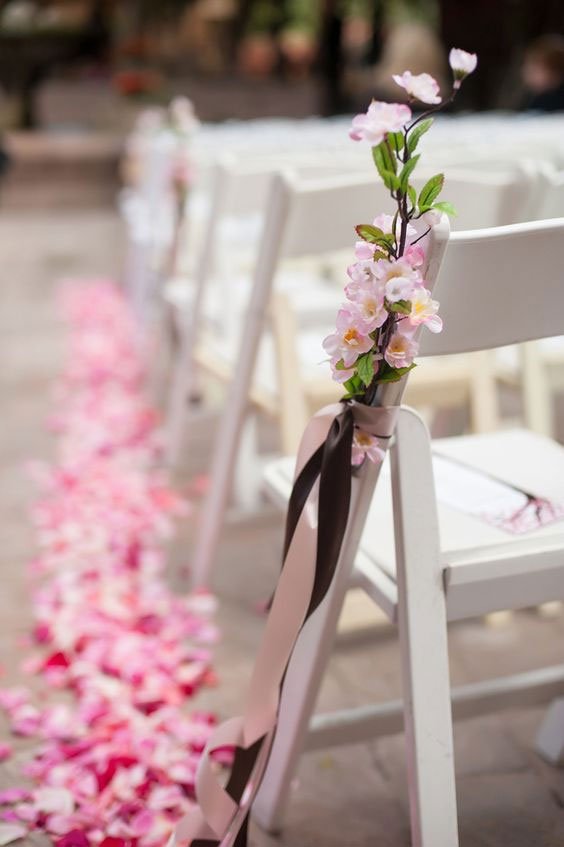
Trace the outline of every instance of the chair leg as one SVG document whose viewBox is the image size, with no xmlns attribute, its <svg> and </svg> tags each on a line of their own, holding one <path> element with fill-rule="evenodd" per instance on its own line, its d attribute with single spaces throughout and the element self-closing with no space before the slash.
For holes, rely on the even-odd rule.
<svg viewBox="0 0 564 847">
<path fill-rule="evenodd" d="M 181 330 L 179 342 L 176 347 L 170 380 L 166 417 L 166 463 L 168 467 L 174 467 L 179 460 L 187 419 L 187 408 L 194 381 L 194 363 L 192 353 L 192 338 L 193 326 L 188 320 Z"/>
<path fill-rule="evenodd" d="M 448 656 L 446 605 L 442 577 L 436 508 L 428 433 L 422 419 L 409 409 L 400 413 L 397 429 L 397 442 L 392 452 L 392 472 L 396 542 L 398 598 L 398 620 L 402 661 L 404 710 L 412 840 L 412 847 L 458 847 L 458 834 Z"/>
<path fill-rule="evenodd" d="M 272 299 L 271 310 L 271 321 L 276 352 L 279 387 L 279 414 L 282 448 L 285 455 L 295 455 L 299 446 L 301 436 L 308 420 L 307 401 L 298 353 L 298 330 L 296 314 L 288 296 L 280 292 L 275 292 Z"/>
<path fill-rule="evenodd" d="M 148 376 L 148 391 L 154 405 L 160 408 L 165 401 L 172 366 L 174 359 L 175 342 L 172 309 L 166 302 L 160 301 L 158 313 L 155 317 L 155 326 L 149 349 L 150 358 L 148 364 L 149 371 Z"/>
<path fill-rule="evenodd" d="M 539 755 L 551 764 L 558 766 L 564 766 L 564 697 L 553 702 L 549 708 L 537 735 L 535 747 Z"/>
<path fill-rule="evenodd" d="M 528 342 L 521 345 L 519 349 L 522 374 L 522 385 L 525 421 L 528 428 L 535 432 L 550 437 L 554 437 L 554 418 L 551 392 L 546 367 L 543 363 L 538 342 Z"/>
<path fill-rule="evenodd" d="M 359 480 L 353 481 L 349 522 L 332 584 L 324 600 L 302 630 L 291 659 L 284 683 L 278 721 L 278 726 L 270 758 L 262 784 L 253 806 L 253 815 L 261 826 L 272 832 L 280 829 L 291 783 L 308 730 L 310 721 L 336 632 L 346 593 L 351 585 L 351 573 L 379 471 L 378 467 L 370 465 Z M 345 733 L 348 727 L 342 726 Z"/>
<path fill-rule="evenodd" d="M 269 761 L 261 786 L 253 805 L 253 817 L 262 828 L 272 833 L 280 831 L 289 797 L 292 782 L 303 748 L 308 729 L 330 654 L 347 587 L 346 583 L 336 584 L 304 628 L 294 651 L 285 679 L 279 713 L 278 726 Z"/>
<path fill-rule="evenodd" d="M 472 432 L 477 433 L 490 432 L 499 428 L 499 416 L 497 388 L 492 365 L 491 355 L 489 350 L 470 354 L 472 358 L 473 366 L 470 384 L 470 413 Z"/>
<path fill-rule="evenodd" d="M 236 460 L 233 487 L 235 505 L 246 513 L 256 512 L 259 507 L 261 486 L 260 461 L 258 450 L 257 415 L 254 410 L 250 410 L 247 415 L 242 430 L 240 444 Z"/>
<path fill-rule="evenodd" d="M 235 466 L 245 419 L 249 403 L 249 393 L 254 367 L 256 349 L 261 328 L 258 320 L 253 332 L 244 339 L 243 347 L 238 359 L 239 367 L 229 389 L 225 404 L 225 410 L 221 418 L 214 442 L 210 484 L 201 515 L 200 526 L 192 563 L 192 588 L 209 587 L 220 534 L 233 481 Z"/>
</svg>

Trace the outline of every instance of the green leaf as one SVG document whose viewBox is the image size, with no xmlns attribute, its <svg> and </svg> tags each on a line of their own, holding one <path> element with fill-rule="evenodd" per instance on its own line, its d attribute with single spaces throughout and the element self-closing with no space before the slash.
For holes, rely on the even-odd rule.
<svg viewBox="0 0 564 847">
<path fill-rule="evenodd" d="M 393 151 L 397 154 L 403 149 L 404 145 L 404 137 L 403 132 L 394 132 L 396 133 L 391 132 L 387 134 L 388 141 Z"/>
<path fill-rule="evenodd" d="M 347 392 L 346 399 L 363 393 L 364 387 L 360 378 L 356 373 L 355 375 L 345 382 L 344 386 Z"/>
<path fill-rule="evenodd" d="M 386 307 L 389 312 L 391 312 L 409 315 L 411 312 L 412 306 L 411 301 L 399 300 L 392 303 L 386 301 Z"/>
<path fill-rule="evenodd" d="M 417 154 L 410 158 L 403 167 L 399 175 L 399 185 L 401 192 L 406 194 L 410 177 L 419 160 L 420 156 L 421 155 Z"/>
<path fill-rule="evenodd" d="M 420 139 L 431 127 L 433 123 L 433 118 L 428 118 L 415 126 L 412 131 L 408 135 L 407 144 L 407 148 L 410 154 L 415 150 Z"/>
<path fill-rule="evenodd" d="M 360 238 L 370 243 L 377 244 L 384 236 L 383 231 L 379 228 L 369 224 L 362 224 L 355 227 L 355 230 Z"/>
<path fill-rule="evenodd" d="M 457 211 L 455 207 L 451 203 L 447 201 L 441 201 L 434 204 L 432 208 L 443 212 L 450 216 L 457 216 Z"/>
<path fill-rule="evenodd" d="M 416 363 L 412 363 L 410 366 L 402 368 L 391 368 L 387 365 L 386 369 L 382 369 L 378 374 L 377 383 L 397 382 L 407 373 L 416 367 Z"/>
<path fill-rule="evenodd" d="M 428 180 L 421 190 L 418 200 L 418 204 L 421 211 L 425 207 L 430 207 L 439 195 L 444 185 L 444 174 L 440 173 L 435 175 Z"/>
<path fill-rule="evenodd" d="M 342 358 L 335 364 L 335 369 L 338 370 L 347 370 L 347 369 Z"/>
<path fill-rule="evenodd" d="M 407 189 L 407 193 L 411 204 L 413 208 L 416 208 L 417 204 L 417 195 L 414 187 L 408 184 Z"/>
<path fill-rule="evenodd" d="M 371 351 L 359 357 L 356 363 L 356 367 L 358 375 L 366 387 L 368 387 L 374 378 L 374 374 L 373 355 Z"/>
<path fill-rule="evenodd" d="M 390 252 L 394 249 L 395 241 L 394 237 L 390 233 L 390 235 L 386 234 L 375 242 L 379 247 L 386 251 L 386 258 L 388 258 Z"/>
<path fill-rule="evenodd" d="M 397 176 L 392 172 L 384 169 L 380 169 L 379 174 L 386 188 L 391 191 L 397 191 L 399 187 L 399 180 Z"/>
<path fill-rule="evenodd" d="M 393 235 L 383 233 L 383 231 L 379 228 L 369 224 L 362 224 L 355 227 L 355 230 L 359 236 L 361 238 L 369 243 L 374 244 L 383 249 L 385 252 L 384 258 L 388 258 L 391 249 L 393 249 L 395 242 Z M 375 253 L 375 258 L 379 258 L 378 257 Z"/>
<path fill-rule="evenodd" d="M 397 157 L 392 148 L 385 141 L 380 144 L 372 148 L 372 156 L 377 169 L 386 187 L 392 191 L 396 191 L 399 186 L 399 181 L 396 175 L 397 169 Z"/>
<path fill-rule="evenodd" d="M 395 175 L 397 171 L 397 159 L 395 154 L 390 145 L 388 145 L 385 140 L 377 146 L 372 148 L 373 161 L 382 177 L 383 172 L 387 172 Z"/>
<path fill-rule="evenodd" d="M 377 261 L 381 259 L 389 259 L 389 252 L 385 252 L 381 249 L 376 249 L 373 256 L 373 261 Z M 388 248 L 385 249 L 388 250 Z"/>
</svg>

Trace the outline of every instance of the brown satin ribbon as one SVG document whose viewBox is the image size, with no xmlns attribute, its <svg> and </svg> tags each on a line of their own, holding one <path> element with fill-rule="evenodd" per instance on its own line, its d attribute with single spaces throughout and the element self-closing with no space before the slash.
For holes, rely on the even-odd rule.
<svg viewBox="0 0 564 847">
<path fill-rule="evenodd" d="M 200 807 L 180 822 L 169 843 L 169 847 L 246 847 L 249 812 L 264 772 L 275 732 L 282 684 L 297 639 L 304 624 L 324 599 L 334 577 L 349 517 L 352 479 L 351 450 L 355 423 L 384 440 L 389 439 L 394 430 L 397 408 L 367 408 L 358 404 L 342 403 L 325 407 L 311 419 L 304 434 L 298 455 L 295 479 L 288 506 L 283 563 L 251 680 L 244 715 L 219 726 L 206 746 L 198 771 L 196 792 Z M 226 744 L 233 744 L 236 749 L 230 777 L 224 788 L 219 781 L 212 762 L 213 750 Z"/>
</svg>

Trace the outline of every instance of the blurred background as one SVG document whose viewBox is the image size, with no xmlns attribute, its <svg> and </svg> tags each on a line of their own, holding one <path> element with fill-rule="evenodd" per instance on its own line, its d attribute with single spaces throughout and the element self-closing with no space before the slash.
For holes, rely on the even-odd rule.
<svg viewBox="0 0 564 847">
<path fill-rule="evenodd" d="M 188 95 L 202 121 L 278 116 L 332 115 L 364 109 L 371 97 L 399 97 L 389 75 L 408 66 L 414 72 L 429 71 L 441 81 L 448 79 L 445 45 L 455 45 L 480 54 L 480 72 L 469 79 L 456 103 L 456 110 L 518 110 L 528 107 L 563 108 L 564 49 L 559 40 L 564 32 L 564 4 L 559 0 L 355 0 L 0 0 L 0 124 L 4 137 L 4 160 L 10 155 L 13 166 L 8 186 L 38 161 L 32 180 L 43 171 L 47 160 L 70 176 L 75 158 L 92 174 L 99 193 L 115 171 L 120 142 L 143 107 L 168 101 L 176 94 Z M 551 97 L 541 96 L 548 87 Z"/>
<path fill-rule="evenodd" d="M 314 112 L 328 114 L 354 110 L 375 93 L 385 93 L 390 69 L 403 68 L 406 58 L 439 77 L 446 71 L 443 44 L 456 45 L 480 54 L 481 74 L 467 84 L 457 108 L 488 109 L 519 109 L 526 92 L 520 71 L 528 45 L 542 34 L 564 32 L 564 5 L 558 0 L 401 0 L 3 0 L 0 4 L 0 72 L 3 91 L 2 118 L 4 126 L 114 128 L 127 120 L 132 100 L 167 101 L 176 92 L 189 93 L 204 121 L 271 114 L 294 116 Z"/>
</svg>

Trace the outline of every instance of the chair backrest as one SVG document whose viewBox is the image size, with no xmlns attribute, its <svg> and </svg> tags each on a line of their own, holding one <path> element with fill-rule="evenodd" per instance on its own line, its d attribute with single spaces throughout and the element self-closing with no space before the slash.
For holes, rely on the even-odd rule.
<svg viewBox="0 0 564 847">
<path fill-rule="evenodd" d="M 363 222 L 370 222 L 378 212 L 391 211 L 392 205 L 388 190 L 374 178 L 374 173 L 358 171 L 344 175 L 300 182 L 294 173 L 293 179 L 295 190 L 292 209 L 283 248 L 283 256 L 290 257 L 323 252 L 331 243 L 333 251 L 350 248 L 354 234 L 354 225 Z M 457 208 L 459 215 L 450 223 L 453 230 L 486 228 L 523 220 L 532 188 L 532 175 L 518 167 L 511 172 L 501 173 L 489 172 L 482 174 L 462 169 L 449 169 L 445 197 Z M 414 185 L 421 187 L 429 176 L 431 172 L 418 178 Z"/>
<path fill-rule="evenodd" d="M 383 197 L 389 200 L 386 190 L 377 183 L 367 182 L 365 177 L 349 176 L 314 182 L 299 182 L 295 174 L 285 173 L 273 176 L 266 218 L 253 277 L 250 306 L 254 315 L 265 309 L 272 289 L 279 264 L 283 259 L 323 255 L 350 248 L 355 236 L 354 225 L 372 220 L 376 209 L 382 208 Z M 448 223 L 446 219 L 441 225 L 434 228 L 430 237 L 438 242 L 433 248 L 434 255 L 441 255 L 448 238 Z M 435 267 L 428 271 L 435 274 Z"/>
<path fill-rule="evenodd" d="M 444 327 L 440 334 L 423 333 L 421 337 L 421 355 L 443 355 L 488 349 L 541 338 L 564 334 L 564 218 L 531 222 L 452 234 L 449 241 L 433 295 L 440 301 Z"/>
<path fill-rule="evenodd" d="M 370 222 L 376 213 L 392 208 L 388 192 L 374 177 L 371 165 L 355 156 L 345 157 L 338 154 L 322 154 L 313 156 L 310 151 L 300 151 L 280 157 L 264 155 L 249 164 L 236 156 L 223 156 L 217 162 L 213 172 L 210 206 L 201 251 L 200 273 L 211 269 L 213 256 L 222 233 L 229 231 L 230 222 L 240 223 L 254 219 L 256 232 L 266 210 L 272 177 L 281 170 L 281 161 L 291 165 L 291 169 L 286 169 L 287 178 L 296 187 L 282 255 L 286 258 L 350 248 L 355 225 L 360 222 Z M 518 167 L 504 173 L 487 172 L 479 174 L 469 169 L 448 169 L 448 188 L 446 195 L 460 213 L 451 224 L 454 230 L 488 227 L 523 220 L 527 202 L 531 189 L 531 175 Z M 431 174 L 421 175 L 416 185 L 422 185 Z"/>
<path fill-rule="evenodd" d="M 559 172 L 549 166 L 546 166 L 541 169 L 540 175 L 541 187 L 539 192 L 538 205 L 536 212 L 536 216 L 539 220 L 543 219 L 556 218 L 564 216 L 564 172 Z"/>
<path fill-rule="evenodd" d="M 247 220 L 249 232 L 260 233 L 260 227 L 266 215 L 273 177 L 280 171 L 279 159 L 267 156 L 259 157 L 251 166 L 235 156 L 222 156 L 216 163 L 213 169 L 210 190 L 211 197 L 202 241 L 199 252 L 200 256 L 197 268 L 197 276 L 200 281 L 208 278 L 214 267 L 214 262 L 222 236 L 226 235 L 234 225 L 237 233 Z M 314 178 L 323 181 L 322 185 L 326 186 L 326 181 L 334 178 L 343 185 L 349 184 L 350 176 L 343 177 L 344 166 L 338 160 L 328 156 L 314 157 L 309 153 L 292 157 L 294 178 L 299 180 Z M 359 181 L 368 181 L 366 176 L 359 176 Z M 349 243 L 352 230 L 349 228 Z"/>
<path fill-rule="evenodd" d="M 457 215 L 451 222 L 451 228 L 455 231 L 485 228 L 524 221 L 529 212 L 529 199 L 534 186 L 535 176 L 518 167 L 506 171 L 484 170 L 480 172 L 461 167 L 446 168 L 446 178 L 444 196 L 457 209 Z M 418 191 L 431 173 L 424 176 L 418 176 L 414 181 L 414 185 Z"/>
<path fill-rule="evenodd" d="M 363 173 L 341 175 L 317 180 L 311 179 L 300 180 L 298 173 L 285 172 L 274 179 L 272 199 L 278 194 L 286 210 L 283 239 L 279 247 L 281 258 L 290 258 L 334 252 L 350 247 L 355 237 L 354 226 L 359 223 L 370 223 L 378 212 L 389 206 L 389 197 L 386 189 Z"/>
</svg>

